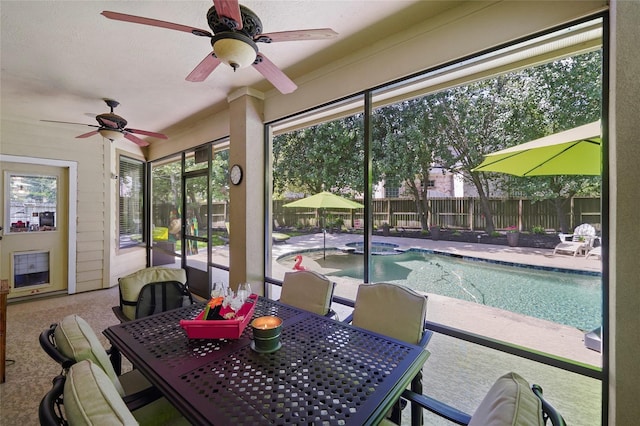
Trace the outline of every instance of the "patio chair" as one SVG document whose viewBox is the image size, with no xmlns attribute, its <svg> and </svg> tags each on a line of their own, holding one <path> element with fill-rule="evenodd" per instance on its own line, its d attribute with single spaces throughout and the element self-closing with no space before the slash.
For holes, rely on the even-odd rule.
<svg viewBox="0 0 640 426">
<path fill-rule="evenodd" d="M 335 284 L 324 276 L 315 271 L 304 271 L 286 272 L 283 280 L 280 301 L 287 304 L 321 315 L 333 317 L 337 314 L 331 309 L 331 305 Z"/>
<path fill-rule="evenodd" d="M 107 350 L 103 347 L 98 337 L 88 323 L 78 315 L 68 315 L 58 323 L 54 323 L 40 334 L 39 342 L 41 346 L 50 357 L 61 365 L 63 371 L 67 371 L 70 367 L 78 362 L 88 359 L 102 368 L 122 396 L 135 394 L 141 392 L 148 393 L 150 399 L 155 393 L 155 399 L 160 398 L 160 393 L 155 390 L 148 381 L 137 369 L 121 374 L 121 354 L 114 348 Z"/>
<path fill-rule="evenodd" d="M 151 401 L 138 398 L 122 397 L 102 369 L 89 360 L 83 360 L 71 366 L 66 375 L 58 375 L 53 380 L 53 385 L 40 402 L 38 412 L 40 424 L 44 426 L 73 425 L 104 425 L 108 424 L 129 425 L 185 425 L 189 424 L 173 406 L 161 400 Z"/>
<path fill-rule="evenodd" d="M 534 384 L 530 386 L 526 380 L 513 371 L 504 375 L 497 380 L 485 396 L 473 415 L 468 414 L 425 395 L 407 390 L 403 391 L 403 397 L 425 409 L 453 423 L 461 425 L 525 426 L 546 425 L 548 421 L 555 426 L 566 426 L 566 422 L 560 413 L 548 402 L 544 399 L 542 388 L 538 385 Z M 392 425 L 391 421 L 385 420 L 380 425 Z"/>
<path fill-rule="evenodd" d="M 406 287 L 388 283 L 377 283 L 375 284 L 361 284 L 358 288 L 353 313 L 344 320 L 359 327 L 413 344 L 426 347 L 433 333 L 426 329 L 425 325 L 428 297 Z M 400 424 L 401 410 L 405 402 L 399 399 L 394 405 L 387 417 L 396 424 Z M 411 403 L 411 417 L 413 426 L 422 424 L 422 408 L 416 403 Z M 414 393 L 422 394 L 422 375 L 420 371 L 412 380 L 410 388 Z"/>
<path fill-rule="evenodd" d="M 596 237 L 596 230 L 591 224 L 582 224 L 575 228 L 574 233 L 568 235 L 560 233 L 559 236 L 561 242 L 554 248 L 554 255 L 558 252 L 567 252 L 575 256 L 580 253 L 587 253 L 591 248 Z M 566 241 L 567 238 L 571 238 L 571 241 Z"/>
<path fill-rule="evenodd" d="M 124 322 L 188 305 L 193 303 L 193 297 L 188 289 L 186 271 L 179 268 L 155 267 L 149 267 L 119 279 L 120 305 L 112 307 L 113 312 L 120 321 Z"/>
</svg>

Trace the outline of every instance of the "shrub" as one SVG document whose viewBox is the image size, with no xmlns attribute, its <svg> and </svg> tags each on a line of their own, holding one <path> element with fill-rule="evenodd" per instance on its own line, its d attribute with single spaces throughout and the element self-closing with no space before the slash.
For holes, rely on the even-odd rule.
<svg viewBox="0 0 640 426">
<path fill-rule="evenodd" d="M 536 225 L 538 226 L 533 226 L 532 231 L 535 234 L 544 234 L 546 233 L 545 228 L 541 227 L 543 226 Z"/>
</svg>

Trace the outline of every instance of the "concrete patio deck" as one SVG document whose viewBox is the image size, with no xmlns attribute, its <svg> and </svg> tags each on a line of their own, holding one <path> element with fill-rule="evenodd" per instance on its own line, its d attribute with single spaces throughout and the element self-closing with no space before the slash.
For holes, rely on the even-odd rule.
<svg viewBox="0 0 640 426">
<path fill-rule="evenodd" d="M 565 358 L 600 367 L 602 363 L 601 353 L 586 348 L 584 344 L 584 332 L 575 328 L 533 318 L 486 306 L 429 293 L 427 318 L 431 321 L 492 338 L 508 342 Z M 372 241 L 398 244 L 399 248 L 421 248 L 492 260 L 568 270 L 598 273 L 602 271 L 602 263 L 599 257 L 574 256 L 562 254 L 553 255 L 553 250 L 523 247 L 515 247 L 465 243 L 396 237 L 381 237 L 375 236 Z M 319 233 L 315 234 L 292 237 L 286 243 L 274 244 L 272 253 L 274 260 L 283 255 L 302 250 L 322 248 L 326 237 L 326 249 L 344 247 L 347 243 L 363 241 L 363 235 L 341 233 L 324 235 Z M 338 277 L 332 277 L 337 283 L 335 295 L 355 299 L 358 284 L 353 279 Z M 292 267 L 274 261 L 272 275 L 279 278 Z M 310 259 L 305 259 L 304 265 L 311 269 L 323 272 L 322 268 Z M 349 308 L 333 307 L 342 317 L 349 313 Z"/>
</svg>

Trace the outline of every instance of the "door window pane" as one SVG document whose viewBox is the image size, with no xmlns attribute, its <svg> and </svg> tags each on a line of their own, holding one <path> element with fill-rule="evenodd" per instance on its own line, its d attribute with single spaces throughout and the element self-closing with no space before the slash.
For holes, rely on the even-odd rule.
<svg viewBox="0 0 640 426">
<path fill-rule="evenodd" d="M 56 230 L 57 192 L 58 182 L 56 176 L 22 175 L 9 173 L 6 180 L 9 187 L 7 191 L 9 195 L 9 213 L 5 216 L 9 222 L 5 224 L 5 229 L 12 233 Z"/>
</svg>

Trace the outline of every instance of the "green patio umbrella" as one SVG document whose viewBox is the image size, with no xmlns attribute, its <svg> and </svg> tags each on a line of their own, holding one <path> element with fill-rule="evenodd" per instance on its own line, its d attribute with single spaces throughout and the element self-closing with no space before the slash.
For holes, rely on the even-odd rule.
<svg viewBox="0 0 640 426">
<path fill-rule="evenodd" d="M 355 209 L 364 208 L 364 205 L 329 192 L 324 191 L 314 195 L 282 205 L 283 207 L 292 208 L 311 208 L 324 211 L 327 209 Z M 323 230 L 324 236 L 324 249 L 326 249 L 326 230 Z M 325 223 L 324 216 L 323 218 L 323 228 Z"/>
<path fill-rule="evenodd" d="M 592 123 L 554 134 L 529 142 L 488 154 L 480 165 L 472 171 L 500 172 L 520 176 L 565 175 L 600 175 L 602 162 L 601 147 L 601 129 L 600 120 Z"/>
</svg>

